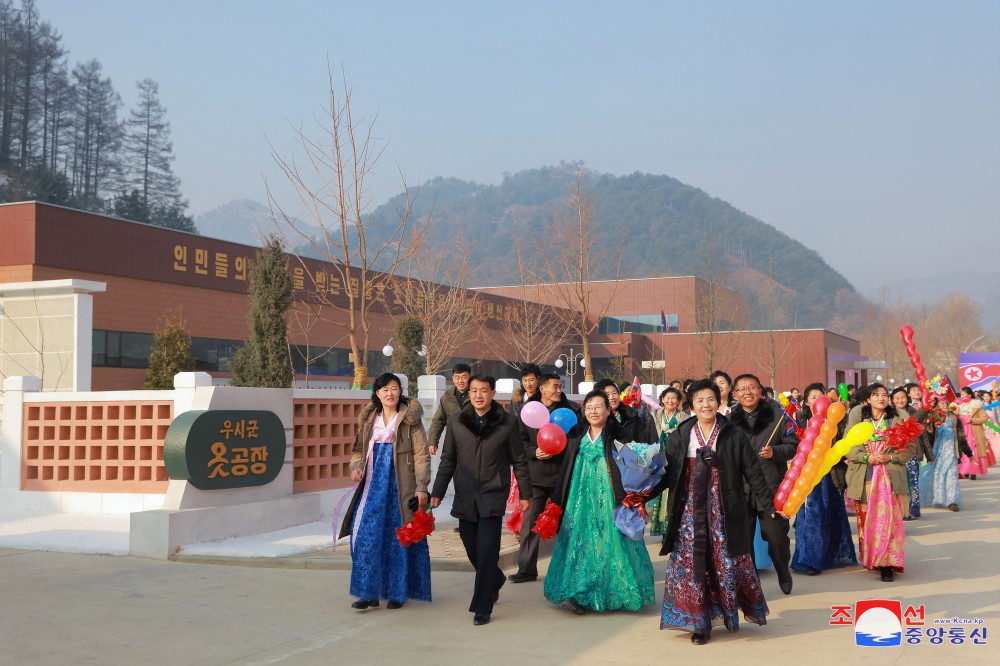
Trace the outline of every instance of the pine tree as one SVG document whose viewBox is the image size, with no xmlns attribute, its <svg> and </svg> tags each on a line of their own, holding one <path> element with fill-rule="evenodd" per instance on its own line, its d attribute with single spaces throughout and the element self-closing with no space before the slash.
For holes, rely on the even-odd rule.
<svg viewBox="0 0 1000 666">
<path fill-rule="evenodd" d="M 286 259 L 280 238 L 272 233 L 258 252 L 249 274 L 250 308 L 247 317 L 251 337 L 233 356 L 230 362 L 230 368 L 233 373 L 232 385 L 239 386 L 286 388 L 291 386 L 294 375 L 288 345 L 286 315 L 292 304 L 294 293 Z"/>
<path fill-rule="evenodd" d="M 191 338 L 186 330 L 183 311 L 179 310 L 175 313 L 168 310 L 165 314 L 163 326 L 154 332 L 154 338 L 149 357 L 149 365 L 143 385 L 143 389 L 168 390 L 173 388 L 174 376 L 180 372 L 189 372 L 195 370 L 195 362 L 191 354 Z"/>
<path fill-rule="evenodd" d="M 128 187 L 138 192 L 144 210 L 148 211 L 148 222 L 161 226 L 188 231 L 195 231 L 192 219 L 184 213 L 188 204 L 181 196 L 179 179 L 173 174 L 171 164 L 174 159 L 169 123 L 166 119 L 166 110 L 160 103 L 157 82 L 148 78 L 138 82 L 139 100 L 125 122 L 125 137 L 124 156 L 128 174 L 126 180 Z"/>
<path fill-rule="evenodd" d="M 392 352 L 391 363 L 391 368 L 394 373 L 406 375 L 412 396 L 417 384 L 417 379 L 424 372 L 425 360 L 419 353 L 423 345 L 424 326 L 417 317 L 408 316 L 397 319 L 395 323 L 393 337 L 396 345 Z"/>
</svg>

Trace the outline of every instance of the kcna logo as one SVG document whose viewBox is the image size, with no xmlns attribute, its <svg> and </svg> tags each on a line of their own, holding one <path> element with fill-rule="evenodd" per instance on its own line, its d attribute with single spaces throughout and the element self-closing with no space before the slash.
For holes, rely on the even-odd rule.
<svg viewBox="0 0 1000 666">
<path fill-rule="evenodd" d="M 902 619 L 902 607 L 900 601 L 886 600 L 865 600 L 856 602 L 855 633 L 856 646 L 871 646 L 884 647 L 901 645 L 903 624 Z"/>
</svg>

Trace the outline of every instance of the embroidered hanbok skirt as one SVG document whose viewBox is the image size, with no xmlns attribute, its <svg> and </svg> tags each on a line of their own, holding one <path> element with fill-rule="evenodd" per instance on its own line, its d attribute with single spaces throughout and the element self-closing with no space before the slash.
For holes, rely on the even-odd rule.
<svg viewBox="0 0 1000 666">
<path fill-rule="evenodd" d="M 425 539 L 404 548 L 400 543 L 394 531 L 402 526 L 394 464 L 393 446 L 389 443 L 375 443 L 367 464 L 365 487 L 354 515 L 350 543 L 352 562 L 350 594 L 364 600 L 385 599 L 402 603 L 408 599 L 431 601 L 430 562 L 428 544 Z"/>
<path fill-rule="evenodd" d="M 751 556 L 747 554 L 733 557 L 728 554 L 721 502 L 718 469 L 713 466 L 711 473 L 708 544 L 707 551 L 707 572 L 704 579 L 695 580 L 693 555 L 695 538 L 693 495 L 695 458 L 687 458 L 681 482 L 687 486 L 688 499 L 680 520 L 679 530 L 668 561 L 663 607 L 661 614 L 661 629 L 678 629 L 698 633 L 709 633 L 713 625 L 722 624 L 730 631 L 739 631 L 739 612 L 743 613 L 747 621 L 764 625 L 769 612 Z"/>
</svg>

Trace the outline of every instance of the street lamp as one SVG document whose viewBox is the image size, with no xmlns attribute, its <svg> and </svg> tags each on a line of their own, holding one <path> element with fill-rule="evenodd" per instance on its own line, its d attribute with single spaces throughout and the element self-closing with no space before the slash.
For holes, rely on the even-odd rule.
<svg viewBox="0 0 1000 666">
<path fill-rule="evenodd" d="M 965 349 L 963 353 L 968 353 L 972 346 L 977 342 L 981 340 L 986 337 L 986 335 L 982 335 L 971 342 L 969 344 Z"/>
<path fill-rule="evenodd" d="M 559 354 L 557 358 L 554 362 L 555 368 L 562 368 L 566 366 L 566 373 L 570 381 L 570 391 L 574 391 L 574 385 L 573 380 L 578 368 L 585 368 L 584 353 L 574 353 L 574 349 L 570 348 L 569 354 Z"/>
<path fill-rule="evenodd" d="M 383 347 L 382 351 L 383 355 L 387 357 L 391 357 L 394 353 L 394 349 L 391 345 L 392 338 L 390 338 L 389 342 Z M 416 353 L 422 357 L 427 355 L 427 345 L 422 345 L 420 350 Z"/>
</svg>

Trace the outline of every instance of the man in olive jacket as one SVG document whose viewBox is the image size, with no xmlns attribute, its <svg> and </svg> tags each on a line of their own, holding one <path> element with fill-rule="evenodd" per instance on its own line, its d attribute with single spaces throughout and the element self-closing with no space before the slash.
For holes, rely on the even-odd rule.
<svg viewBox="0 0 1000 666">
<path fill-rule="evenodd" d="M 471 374 L 471 367 L 464 363 L 459 363 L 454 366 L 452 373 L 453 388 L 446 390 L 442 395 L 437 410 L 432 418 L 428 436 L 429 451 L 431 455 L 436 455 L 441 436 L 450 418 L 461 411 L 469 402 L 469 385 Z"/>
<path fill-rule="evenodd" d="M 494 604 L 505 581 L 504 572 L 498 567 L 502 523 L 510 488 L 511 467 L 520 489 L 520 509 L 528 511 L 531 480 L 516 418 L 495 401 L 495 380 L 492 376 L 476 375 L 470 378 L 470 404 L 449 420 L 438 470 L 431 495 L 431 503 L 437 508 L 453 478 L 455 490 L 451 514 L 459 520 L 459 532 L 469 558 L 476 570 L 474 591 L 469 610 L 474 614 L 474 625 L 489 624 Z"/>
<path fill-rule="evenodd" d="M 762 387 L 758 378 L 751 374 L 742 374 L 733 381 L 733 392 L 738 404 L 733 407 L 729 415 L 730 423 L 746 434 L 754 451 L 759 457 L 763 474 L 769 488 L 770 499 L 765 503 L 747 491 L 747 498 L 751 535 L 759 519 L 763 539 L 768 543 L 768 551 L 777 573 L 781 592 L 789 595 L 793 586 L 790 565 L 791 556 L 789 534 L 789 521 L 780 515 L 775 515 L 774 498 L 787 470 L 787 462 L 795 456 L 798 442 L 793 432 L 789 433 L 780 403 L 762 397 Z"/>
</svg>

